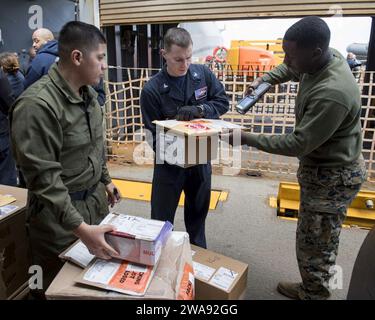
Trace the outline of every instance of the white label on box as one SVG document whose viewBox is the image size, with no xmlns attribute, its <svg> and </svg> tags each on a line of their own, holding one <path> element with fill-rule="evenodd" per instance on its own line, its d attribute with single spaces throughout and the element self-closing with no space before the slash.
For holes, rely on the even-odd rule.
<svg viewBox="0 0 375 320">
<path fill-rule="evenodd" d="M 120 266 L 120 263 L 112 262 L 105 260 L 98 259 L 94 263 L 85 274 L 83 279 L 92 282 L 94 282 L 107 285 L 113 277 L 118 270 Z"/>
<path fill-rule="evenodd" d="M 68 251 L 64 256 L 69 257 L 75 261 L 86 267 L 87 267 L 92 260 L 95 256 L 91 254 L 90 253 L 86 246 L 80 241 Z"/>
<path fill-rule="evenodd" d="M 227 291 L 228 291 L 235 279 L 238 275 L 238 273 L 226 268 L 222 267 L 220 267 L 212 278 L 209 282 L 214 285 Z"/>
<path fill-rule="evenodd" d="M 143 219 L 141 220 L 135 220 L 133 226 L 131 230 L 131 234 L 134 234 L 136 237 L 139 236 L 142 238 L 148 238 L 154 240 L 160 233 L 165 223 L 165 222 L 158 221 L 154 220 Z"/>
<path fill-rule="evenodd" d="M 176 137 L 175 136 L 166 134 L 162 132 L 161 131 L 159 136 L 160 138 L 159 143 L 160 153 L 162 160 L 165 160 L 165 153 L 168 149 L 173 143 L 176 139 Z"/>
<path fill-rule="evenodd" d="M 109 222 L 116 228 L 116 231 L 130 234 L 135 236 L 135 238 L 139 239 L 154 240 L 160 233 L 165 223 L 166 222 L 156 220 L 144 219 L 144 218 L 125 215 L 119 215 L 114 219 Z"/>
<path fill-rule="evenodd" d="M 192 253 L 192 258 L 196 253 L 196 251 L 192 250 L 191 251 Z"/>
<path fill-rule="evenodd" d="M 171 164 L 184 164 L 185 156 L 185 142 L 184 137 L 171 133 L 167 133 L 159 132 L 159 143 L 157 152 L 161 161 L 167 162 Z"/>
<path fill-rule="evenodd" d="M 206 265 L 201 264 L 193 261 L 193 263 L 194 273 L 196 277 L 203 280 L 208 281 L 214 273 L 215 271 L 215 269 L 210 267 Z"/>
<path fill-rule="evenodd" d="M 158 121 L 158 125 L 167 127 L 168 128 L 173 128 L 173 127 L 181 124 L 181 121 L 175 120 L 171 119 L 173 120 L 168 120 Z"/>
<path fill-rule="evenodd" d="M 238 125 L 227 121 L 221 120 L 209 120 L 210 124 L 209 126 L 214 129 L 222 130 L 223 129 L 239 129 L 242 127 Z"/>
<path fill-rule="evenodd" d="M 160 159 L 165 161 L 171 164 L 179 164 L 183 165 L 185 161 L 185 137 L 171 133 L 166 134 L 162 133 L 160 135 Z"/>
</svg>

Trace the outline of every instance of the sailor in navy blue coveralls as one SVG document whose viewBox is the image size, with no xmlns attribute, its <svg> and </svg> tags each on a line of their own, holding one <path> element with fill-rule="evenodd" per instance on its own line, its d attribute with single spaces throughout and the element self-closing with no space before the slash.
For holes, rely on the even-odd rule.
<svg viewBox="0 0 375 320">
<path fill-rule="evenodd" d="M 194 117 L 216 119 L 229 110 L 229 102 L 223 86 L 209 69 L 202 65 L 191 64 L 185 76 L 177 77 L 169 76 L 166 66 L 148 82 L 143 89 L 140 100 L 144 126 L 153 133 L 155 151 L 155 126 L 151 121 L 158 120 L 174 119 L 187 120 L 180 116 L 192 106 L 200 106 L 194 109 L 199 110 L 199 114 Z M 176 209 L 183 189 L 185 193 L 184 215 L 186 230 L 190 237 L 190 242 L 206 249 L 205 223 L 210 201 L 211 179 L 211 164 L 196 165 L 188 168 L 183 168 L 165 163 L 163 164 L 155 164 L 152 187 L 151 206 L 151 219 L 167 220 L 173 223 Z"/>
</svg>

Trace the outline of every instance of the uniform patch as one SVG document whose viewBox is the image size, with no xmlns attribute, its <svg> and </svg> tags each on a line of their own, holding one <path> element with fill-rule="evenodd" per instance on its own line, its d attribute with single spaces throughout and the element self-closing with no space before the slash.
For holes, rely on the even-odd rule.
<svg viewBox="0 0 375 320">
<path fill-rule="evenodd" d="M 207 86 L 200 88 L 196 90 L 195 91 L 195 99 L 197 100 L 207 97 Z"/>
</svg>

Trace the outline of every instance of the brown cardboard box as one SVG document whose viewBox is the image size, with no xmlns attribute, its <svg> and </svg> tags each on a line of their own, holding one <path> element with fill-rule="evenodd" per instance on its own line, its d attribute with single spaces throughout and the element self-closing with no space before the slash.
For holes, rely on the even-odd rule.
<svg viewBox="0 0 375 320">
<path fill-rule="evenodd" d="M 79 283 L 83 269 L 69 262 L 66 263 L 55 278 L 46 292 L 47 299 L 90 299 L 113 300 L 144 299 L 192 299 L 194 296 L 194 278 L 192 264 L 191 249 L 188 234 L 184 232 L 172 232 L 165 245 L 162 251 L 158 266 L 147 290 L 145 296 L 135 296 L 127 295 L 112 291 L 108 291 Z"/>
<path fill-rule="evenodd" d="M 239 300 L 244 298 L 247 285 L 247 279 L 248 265 L 244 263 L 211 251 L 192 245 L 196 295 L 195 294 L 197 300 Z"/>
<path fill-rule="evenodd" d="M 160 159 L 166 161 L 167 163 L 177 165 L 184 168 L 190 167 L 199 164 L 205 164 L 217 158 L 218 140 L 218 131 L 206 132 L 194 132 L 193 130 L 185 128 L 186 122 L 184 122 L 171 129 L 162 125 L 157 123 L 157 127 L 160 131 L 159 138 L 159 143 L 160 149 L 157 144 L 156 149 L 160 151 Z"/>
<path fill-rule="evenodd" d="M 31 260 L 29 242 L 26 231 L 26 212 L 27 190 L 8 186 L 0 185 L 0 195 L 10 194 L 17 200 L 9 205 L 19 207 L 14 210 L 6 213 L 2 210 L 0 216 L 0 299 L 9 299 L 22 287 L 24 287 L 29 277 L 28 271 L 31 264 Z"/>
<path fill-rule="evenodd" d="M 227 131 L 242 127 L 225 121 L 214 119 L 197 119 L 190 121 L 179 121 L 173 120 L 153 121 L 156 125 L 156 133 L 158 137 L 156 147 L 156 161 L 162 161 L 185 168 L 200 164 L 206 164 L 218 158 L 219 133 L 225 130 Z"/>
</svg>

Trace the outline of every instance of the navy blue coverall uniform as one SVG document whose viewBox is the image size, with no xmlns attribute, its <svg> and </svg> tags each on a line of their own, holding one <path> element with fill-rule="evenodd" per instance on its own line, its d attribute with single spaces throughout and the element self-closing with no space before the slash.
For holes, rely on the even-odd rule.
<svg viewBox="0 0 375 320">
<path fill-rule="evenodd" d="M 14 97 L 12 93 L 11 87 L 6 76 L 0 68 L 0 184 L 15 186 L 17 185 L 17 178 L 16 165 L 13 158 L 10 147 L 8 116 L 9 109 L 14 101 Z"/>
<path fill-rule="evenodd" d="M 175 119 L 179 109 L 184 106 L 203 105 L 203 118 L 217 119 L 229 110 L 229 102 L 223 86 L 211 71 L 205 66 L 191 64 L 185 77 L 184 88 L 178 88 L 176 82 L 172 81 L 165 67 L 148 82 L 143 89 L 140 100 L 143 120 L 145 127 L 152 132 L 154 140 L 153 150 L 155 150 L 156 129 L 152 121 L 157 120 Z M 151 218 L 166 221 L 173 223 L 176 209 L 183 189 L 185 193 L 184 215 L 186 230 L 190 237 L 190 242 L 206 249 L 205 220 L 209 209 L 211 185 L 211 164 L 196 165 L 188 168 L 183 168 L 165 163 L 163 164 L 155 164 L 152 187 L 151 206 Z"/>
</svg>

